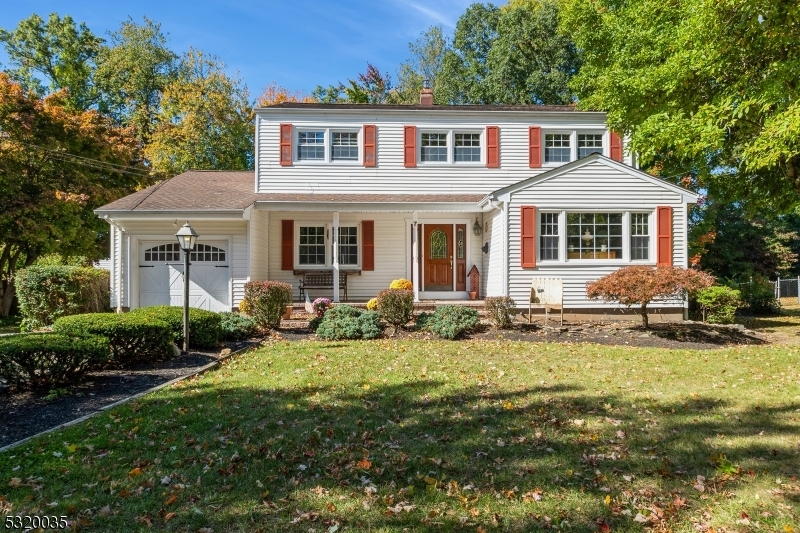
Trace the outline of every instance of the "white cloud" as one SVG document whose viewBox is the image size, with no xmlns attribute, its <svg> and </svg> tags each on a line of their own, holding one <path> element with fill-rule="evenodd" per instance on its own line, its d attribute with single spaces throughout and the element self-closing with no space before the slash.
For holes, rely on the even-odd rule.
<svg viewBox="0 0 800 533">
<path fill-rule="evenodd" d="M 459 11 L 454 18 L 451 13 L 445 13 L 432 9 L 429 7 L 412 0 L 397 0 L 399 4 L 403 5 L 414 10 L 437 23 L 449 28 L 454 28 L 457 16 L 461 16 Z"/>
</svg>

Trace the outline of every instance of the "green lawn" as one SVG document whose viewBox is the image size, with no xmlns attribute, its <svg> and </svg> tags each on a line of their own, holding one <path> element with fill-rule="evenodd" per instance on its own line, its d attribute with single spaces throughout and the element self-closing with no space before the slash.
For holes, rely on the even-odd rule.
<svg viewBox="0 0 800 533">
<path fill-rule="evenodd" d="M 280 342 L 231 360 L 218 370 L 162 391 L 0 455 L 0 511 L 20 515 L 64 515 L 79 522 L 81 531 L 322 532 L 351 531 L 525 531 L 551 529 L 575 531 L 800 532 L 800 379 L 797 346 L 779 345 L 703 351 L 663 350 L 572 344 L 490 342 L 377 341 L 365 342 Z"/>
</svg>

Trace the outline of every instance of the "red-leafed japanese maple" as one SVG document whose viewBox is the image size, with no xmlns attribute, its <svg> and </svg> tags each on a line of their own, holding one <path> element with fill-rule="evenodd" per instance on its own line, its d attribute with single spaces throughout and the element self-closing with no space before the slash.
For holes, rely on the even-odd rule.
<svg viewBox="0 0 800 533">
<path fill-rule="evenodd" d="M 587 283 L 587 297 L 591 299 L 597 299 L 601 298 L 606 301 L 617 301 L 621 304 L 630 307 L 637 304 L 641 305 L 641 315 L 644 328 L 648 328 L 647 304 L 656 299 L 685 299 L 688 294 L 697 290 L 713 285 L 715 278 L 704 272 L 676 267 L 666 266 L 653 267 L 641 266 L 629 266 L 618 270 L 593 282 Z"/>
</svg>

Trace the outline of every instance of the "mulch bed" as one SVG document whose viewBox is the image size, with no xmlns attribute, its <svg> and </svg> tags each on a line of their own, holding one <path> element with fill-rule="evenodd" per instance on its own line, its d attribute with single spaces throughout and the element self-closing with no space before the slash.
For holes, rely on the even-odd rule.
<svg viewBox="0 0 800 533">
<path fill-rule="evenodd" d="M 544 322 L 540 320 L 535 324 L 517 323 L 512 329 L 501 330 L 484 323 L 464 337 L 467 339 L 502 340 L 541 342 L 582 343 L 675 349 L 718 349 L 726 346 L 767 344 L 771 341 L 766 335 L 736 326 L 723 326 L 691 322 L 673 323 L 651 323 L 650 329 L 644 330 L 639 324 L 632 322 L 598 323 L 566 323 L 561 327 L 557 321 Z M 316 336 L 306 327 L 293 327 L 280 330 L 279 334 L 282 339 L 291 341 L 306 340 L 317 340 Z M 386 328 L 390 338 L 401 339 L 437 339 L 438 337 L 429 333 L 404 330 L 391 334 L 391 328 Z"/>
<path fill-rule="evenodd" d="M 127 368 L 89 372 L 80 383 L 46 390 L 14 391 L 0 389 L 0 447 L 4 446 L 97 411 L 106 406 L 176 378 L 192 374 L 204 366 L 220 358 L 223 352 L 192 352 L 165 361 L 144 363 Z M 226 344 L 232 352 L 250 345 L 258 344 L 257 340 Z"/>
</svg>

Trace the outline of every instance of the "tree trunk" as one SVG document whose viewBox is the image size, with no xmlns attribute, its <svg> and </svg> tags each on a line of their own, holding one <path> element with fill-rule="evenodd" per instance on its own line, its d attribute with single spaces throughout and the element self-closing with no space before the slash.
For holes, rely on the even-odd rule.
<svg viewBox="0 0 800 533">
<path fill-rule="evenodd" d="M 647 305 L 648 304 L 644 303 L 641 306 L 641 312 L 642 322 L 644 329 L 648 329 L 649 327 L 648 317 L 647 312 Z"/>
<path fill-rule="evenodd" d="M 2 281 L 2 297 L 0 297 L 0 317 L 5 317 L 9 316 L 14 300 L 16 293 L 13 279 L 7 279 Z"/>
</svg>

